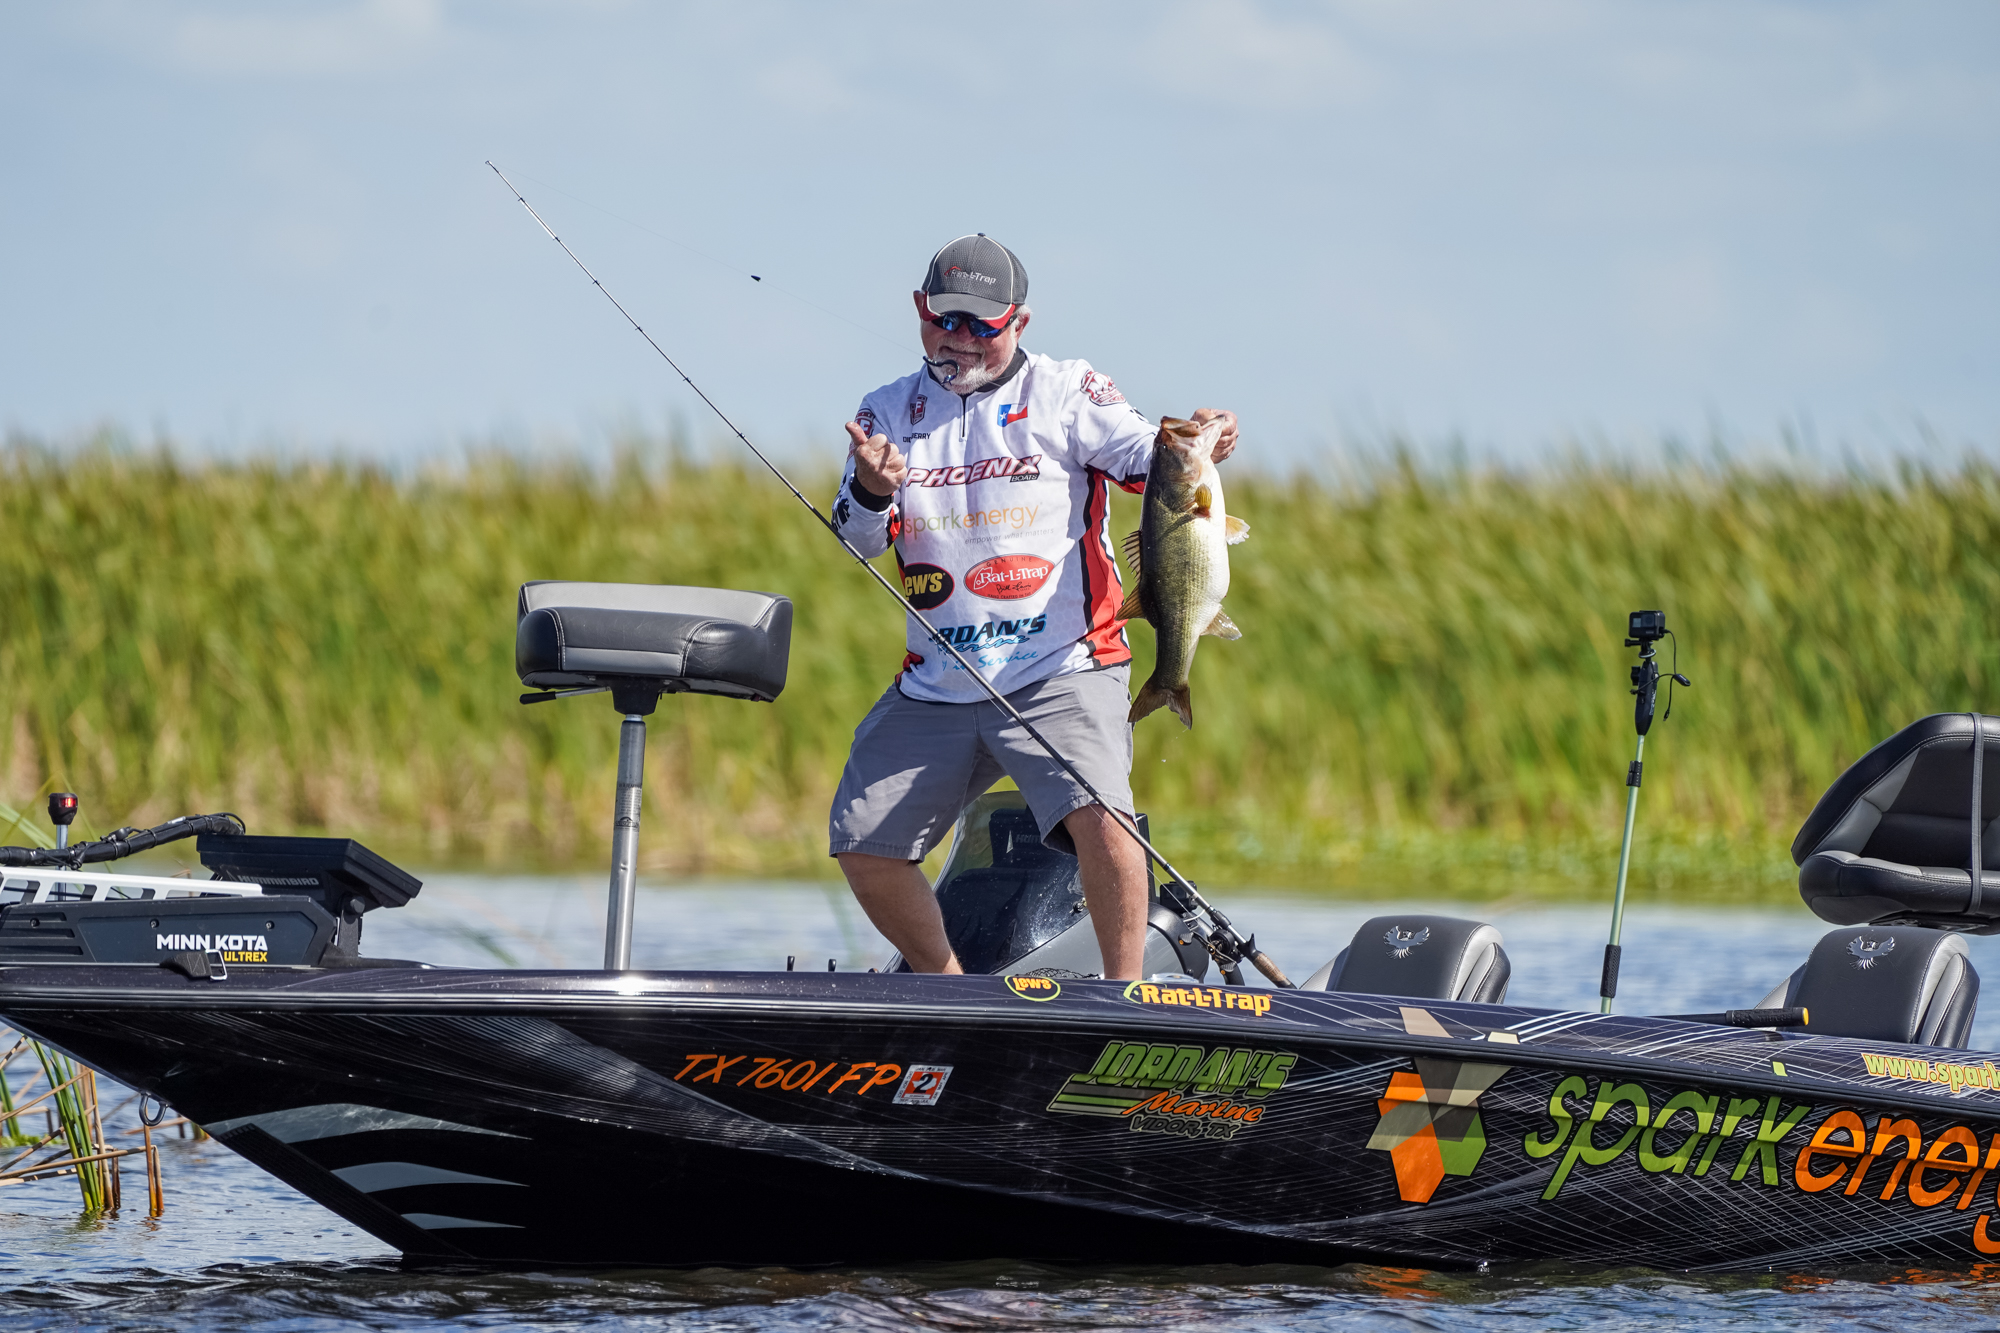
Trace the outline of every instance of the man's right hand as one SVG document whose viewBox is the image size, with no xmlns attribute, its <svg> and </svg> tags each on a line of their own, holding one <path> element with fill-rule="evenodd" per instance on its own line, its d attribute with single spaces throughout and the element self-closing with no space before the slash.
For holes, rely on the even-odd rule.
<svg viewBox="0 0 2000 1333">
<path fill-rule="evenodd" d="M 854 461 L 856 478 L 865 489 L 878 496 L 893 496 L 907 478 L 909 467 L 906 459 L 887 435 L 879 434 L 870 437 L 858 423 L 850 422 L 846 427 L 851 439 L 850 454 Z"/>
</svg>

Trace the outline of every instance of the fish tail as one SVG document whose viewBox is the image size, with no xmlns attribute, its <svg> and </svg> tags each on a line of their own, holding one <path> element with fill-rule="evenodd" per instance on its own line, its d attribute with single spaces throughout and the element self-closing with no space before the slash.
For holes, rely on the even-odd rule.
<svg viewBox="0 0 2000 1333">
<path fill-rule="evenodd" d="M 1192 727 L 1192 714 L 1190 690 L 1186 683 L 1170 688 L 1161 685 L 1155 676 L 1148 678 L 1141 688 L 1131 707 L 1127 721 L 1133 724 L 1162 707 L 1169 707 L 1183 722 L 1186 727 Z"/>
</svg>

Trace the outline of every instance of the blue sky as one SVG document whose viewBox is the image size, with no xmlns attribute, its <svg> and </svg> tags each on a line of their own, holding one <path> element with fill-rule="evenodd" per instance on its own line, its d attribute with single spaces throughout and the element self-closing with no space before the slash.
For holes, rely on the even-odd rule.
<svg viewBox="0 0 2000 1333">
<path fill-rule="evenodd" d="M 76 0 L 0 7 L 0 428 L 65 438 L 103 423 L 223 452 L 308 446 L 400 458 L 483 439 L 593 449 L 620 427 L 698 421 L 698 408 L 483 167 L 493 158 L 708 391 L 782 452 L 842 448 L 840 425 L 866 390 L 915 366 L 908 293 L 943 240 L 982 229 L 1017 249 L 1033 279 L 1033 349 L 1093 361 L 1151 415 L 1233 406 L 1250 449 L 1285 462 L 1396 432 L 1530 459 L 1567 442 L 1726 437 L 1753 448 L 1793 431 L 1824 449 L 2000 444 L 2000 12 L 1992 3 L 1257 3 L 930 5 L 369 0 L 284 5 Z"/>
</svg>

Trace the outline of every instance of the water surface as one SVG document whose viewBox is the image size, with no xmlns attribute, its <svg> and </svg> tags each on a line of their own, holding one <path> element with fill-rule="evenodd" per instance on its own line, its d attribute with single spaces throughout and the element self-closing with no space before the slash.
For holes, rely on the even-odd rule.
<svg viewBox="0 0 2000 1333">
<path fill-rule="evenodd" d="M 1869 1328 L 1903 1330 L 2000 1328 L 2000 1269 L 1970 1275 L 1891 1272 L 1701 1276 L 1544 1266 L 1479 1275 L 1370 1268 L 1053 1268 L 1005 1261 L 878 1270 L 514 1273 L 406 1270 L 388 1249 L 211 1142 L 166 1140 L 167 1213 L 155 1221 L 133 1206 L 117 1217 L 80 1219 L 73 1183 L 49 1181 L 0 1189 L 0 1328 L 291 1329 L 569 1328 L 820 1329 L 1378 1329 Z M 635 923 L 634 964 L 641 967 L 783 969 L 789 954 L 801 968 L 867 969 L 891 952 L 839 886 L 755 883 L 644 888 Z M 369 915 L 363 952 L 469 966 L 590 967 L 602 961 L 603 879 L 433 876 L 409 907 Z M 1798 965 L 1825 928 L 1801 909 L 1728 912 L 1645 908 L 1628 914 L 1620 1008 L 1632 1012 L 1689 1012 L 1750 1005 Z M 1489 910 L 1439 903 L 1436 910 L 1483 916 L 1502 928 L 1515 969 L 1509 1000 L 1530 1006 L 1593 1007 L 1607 911 L 1599 906 Z M 1298 978 L 1345 946 L 1360 923 L 1392 906 L 1287 895 L 1231 894 L 1226 909 Z M 2000 977 L 2000 940 L 1970 940 L 1975 960 L 1986 977 Z M 1976 1024 L 1974 1045 L 2000 1048 L 2000 1004 Z M 127 1200 L 144 1198 L 135 1172 L 127 1177 Z M 663 1219 L 684 1203 L 660 1199 Z"/>
</svg>

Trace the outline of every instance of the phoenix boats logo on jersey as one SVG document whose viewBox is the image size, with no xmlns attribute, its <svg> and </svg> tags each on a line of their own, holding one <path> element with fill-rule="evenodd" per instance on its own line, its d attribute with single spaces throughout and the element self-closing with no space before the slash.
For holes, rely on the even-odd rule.
<svg viewBox="0 0 2000 1333">
<path fill-rule="evenodd" d="M 1169 1005 L 1210 1009 L 1232 1009 L 1262 1017 L 1270 1012 L 1273 1001 L 1269 995 L 1251 991 L 1217 987 L 1188 987 L 1166 986 L 1134 981 L 1125 989 L 1124 998 L 1139 1003 L 1153 1005 Z"/>
<path fill-rule="evenodd" d="M 1299 1056 L 1278 1050 L 1128 1042 L 1110 1040 L 1088 1073 L 1070 1076 L 1046 1108 L 1054 1112 L 1122 1119 L 1136 1132 L 1173 1134 L 1198 1139 L 1233 1139 L 1239 1131 L 1261 1122 L 1268 1107 L 1262 1101 L 1283 1088 Z"/>
<path fill-rule="evenodd" d="M 872 409 L 864 407 L 857 411 L 854 420 L 856 424 L 862 427 L 865 433 L 871 436 L 876 433 L 876 418 Z"/>
<path fill-rule="evenodd" d="M 1392 925 L 1383 937 L 1394 959 L 1408 959 L 1412 950 L 1424 944 L 1429 939 L 1430 929 L 1426 927 L 1414 932 L 1403 931 L 1398 927 Z"/>
<path fill-rule="evenodd" d="M 1870 940 L 1858 935 L 1846 948 L 1855 960 L 1854 966 L 1860 970 L 1869 970 L 1878 961 L 1894 950 L 1896 943 L 1894 935 L 1880 940 Z"/>
<path fill-rule="evenodd" d="M 221 935 L 171 933 L 156 935 L 156 952 L 219 952 L 223 962 L 247 964 L 268 962 L 268 943 L 265 935 Z"/>
<path fill-rule="evenodd" d="M 997 412 L 998 424 L 1003 428 L 1018 421 L 1024 420 L 1028 415 L 1028 408 L 1025 403 L 1017 404 L 1000 404 Z"/>
<path fill-rule="evenodd" d="M 953 1066 L 918 1065 L 910 1067 L 904 1082 L 892 1099 L 895 1104 L 928 1106 L 937 1104 Z"/>
<path fill-rule="evenodd" d="M 912 606 L 919 610 L 930 610 L 949 600 L 955 589 L 954 580 L 948 571 L 936 565 L 924 563 L 903 564 L 899 561 L 904 594 Z"/>
<path fill-rule="evenodd" d="M 1004 478 L 1017 482 L 1038 480 L 1044 455 L 1037 453 L 1018 458 L 1005 456 L 983 460 L 969 465 L 935 468 L 911 468 L 905 484 L 910 487 L 938 488 L 948 486 L 959 486 L 986 480 Z"/>
<path fill-rule="evenodd" d="M 1035 1002 L 1045 1002 L 1057 998 L 1061 992 L 1060 983 L 1046 976 L 1011 976 L 1004 979 L 1007 990 L 1018 997 Z"/>
<path fill-rule="evenodd" d="M 1094 370 L 1087 370 L 1079 387 L 1081 392 L 1094 403 L 1100 406 L 1109 406 L 1122 403 L 1126 401 L 1111 379 Z"/>
<path fill-rule="evenodd" d="M 1378 1105 L 1379 1121 L 1365 1148 L 1390 1154 L 1400 1197 L 1406 1202 L 1427 1203 L 1445 1176 L 1470 1176 L 1488 1145 L 1477 1107 L 1479 1098 L 1509 1070 L 1508 1066 L 1414 1058 L 1414 1072 L 1394 1072 Z"/>
<path fill-rule="evenodd" d="M 964 583 L 967 590 L 977 596 L 992 600 L 1016 600 L 1028 597 L 1039 591 L 1055 567 L 1052 562 L 1041 557 L 1023 554 L 993 556 L 973 567 L 964 574 Z"/>
<path fill-rule="evenodd" d="M 1046 615 L 1037 615 L 1029 618 L 992 620 L 982 624 L 940 627 L 939 632 L 945 640 L 961 650 L 970 649 L 982 650 L 991 647 L 1020 644 L 1046 630 Z"/>
<path fill-rule="evenodd" d="M 923 394 L 914 395 L 910 408 L 910 424 L 914 426 L 922 421 L 926 412 L 927 396 Z"/>
</svg>

